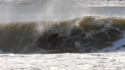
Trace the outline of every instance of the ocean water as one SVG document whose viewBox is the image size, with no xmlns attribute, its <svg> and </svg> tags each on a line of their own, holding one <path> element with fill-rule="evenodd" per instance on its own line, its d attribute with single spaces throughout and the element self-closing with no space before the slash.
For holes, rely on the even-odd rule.
<svg viewBox="0 0 125 70">
<path fill-rule="evenodd" d="M 124 46 L 125 26 L 125 13 L 124 15 L 125 9 L 125 0 L 73 0 L 72 1 L 66 0 L 16 0 L 0 0 L 0 47 L 1 51 L 0 53 L 64 53 L 68 52 L 73 53 L 81 53 L 92 52 L 96 52 L 107 47 L 115 47 Z M 52 44 L 47 41 L 47 38 L 54 33 L 58 33 L 59 35 L 58 41 L 58 45 L 55 49 L 59 51 L 52 51 L 49 49 Z M 120 41 L 120 46 L 116 43 Z"/>
</svg>

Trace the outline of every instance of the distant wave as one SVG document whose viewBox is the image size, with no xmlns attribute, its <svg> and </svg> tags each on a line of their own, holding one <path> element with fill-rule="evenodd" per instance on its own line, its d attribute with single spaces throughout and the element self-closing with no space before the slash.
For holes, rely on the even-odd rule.
<svg viewBox="0 0 125 70">
<path fill-rule="evenodd" d="M 70 1 L 64 0 L 61 2 L 67 3 L 67 2 L 71 3 L 75 3 L 74 2 L 78 5 L 85 7 L 92 6 L 90 7 L 97 6 L 125 6 L 125 2 L 124 4 L 125 1 L 123 0 L 114 0 L 116 1 L 112 0 L 102 0 L 104 1 L 100 0 L 93 0 L 95 1 L 91 0 L 85 0 L 87 1 L 83 0 L 77 0 L 79 1 L 75 0 Z M 52 2 L 50 3 L 54 2 L 52 3 L 59 2 L 56 0 L 51 0 L 53 1 L 47 0 L 0 0 L 0 3 L 43 3 Z"/>
<path fill-rule="evenodd" d="M 90 52 L 99 50 L 112 45 L 113 42 L 123 38 L 124 35 L 123 34 L 125 31 L 125 18 L 121 17 L 113 17 L 95 16 L 83 16 L 85 17 L 81 17 L 72 19 L 61 20 L 53 21 L 47 21 L 35 22 L 37 21 L 31 22 L 18 22 L 4 23 L 0 23 L 0 48 L 3 52 L 20 53 L 32 53 L 41 52 L 41 53 L 46 50 L 50 50 L 51 43 L 48 42 L 47 39 L 50 35 L 55 33 L 59 33 L 58 44 L 59 45 L 55 48 L 60 51 L 56 51 L 53 53 L 57 53 L 74 52 L 72 53 L 78 52 L 76 53 L 85 52 Z"/>
</svg>

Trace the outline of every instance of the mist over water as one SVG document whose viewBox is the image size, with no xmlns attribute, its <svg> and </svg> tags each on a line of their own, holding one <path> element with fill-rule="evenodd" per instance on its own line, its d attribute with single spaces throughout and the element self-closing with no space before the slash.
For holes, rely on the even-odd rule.
<svg viewBox="0 0 125 70">
<path fill-rule="evenodd" d="M 0 22 L 5 22 L 22 21 L 38 21 L 45 20 L 62 19 L 66 19 L 80 17 L 86 15 L 96 15 L 113 16 L 122 16 L 124 17 L 125 8 L 124 7 L 124 1 L 120 1 L 122 6 L 119 6 L 119 2 L 115 1 L 102 1 L 103 2 L 100 6 L 99 4 L 98 6 L 99 2 L 101 3 L 101 0 L 98 1 L 96 0 L 92 2 L 91 0 L 83 1 L 85 0 L 77 0 L 79 1 L 74 0 L 70 1 L 66 0 L 60 0 L 62 1 L 56 0 L 50 0 L 52 1 L 48 0 L 1 0 L 0 3 L 0 17 L 1 15 L 0 20 L 1 18 Z M 107 4 L 110 6 L 105 6 L 105 4 Z M 118 7 L 117 5 L 118 3 Z M 91 4 L 93 5 L 90 5 Z"/>
<path fill-rule="evenodd" d="M 60 37 L 59 38 L 59 43 L 58 45 L 62 47 L 57 49 L 61 49 L 62 50 L 58 52 L 89 52 L 97 50 L 104 48 L 108 46 L 112 46 L 112 43 L 122 38 L 123 37 L 124 29 L 125 28 L 120 25 L 124 26 L 125 18 L 125 13 L 124 15 L 125 10 L 124 6 L 125 6 L 124 2 L 125 2 L 124 0 L 104 0 L 106 1 L 98 0 L 69 0 L 0 0 L 0 47 L 1 51 L 5 52 L 20 53 L 32 53 L 41 51 L 43 52 L 43 50 L 41 50 L 41 47 L 48 50 L 48 48 L 52 45 L 48 42 L 47 41 L 47 37 L 52 34 L 57 33 L 59 33 Z M 39 43 L 39 41 L 36 41 L 41 38 L 42 39 Z M 40 46 L 40 47 L 36 46 L 36 42 Z M 98 47 L 102 45 L 104 46 L 100 47 Z M 106 39 L 102 38 L 105 37 Z M 98 39 L 98 42 L 94 42 L 97 41 Z M 102 44 L 97 44 L 100 43 Z"/>
</svg>

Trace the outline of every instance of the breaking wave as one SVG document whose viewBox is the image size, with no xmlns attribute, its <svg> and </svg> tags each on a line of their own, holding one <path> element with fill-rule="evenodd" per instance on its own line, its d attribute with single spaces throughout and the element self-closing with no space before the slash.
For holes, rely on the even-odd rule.
<svg viewBox="0 0 125 70">
<path fill-rule="evenodd" d="M 124 37 L 125 27 L 125 18 L 123 17 L 113 17 L 95 16 L 85 16 L 81 17 L 77 17 L 79 18 L 60 20 L 46 21 L 22 22 L 18 22 L 4 23 L 0 23 L 0 47 L 1 51 L 5 52 L 18 53 L 47 53 L 49 49 L 52 44 L 47 41 L 47 38 L 51 35 L 55 33 L 58 33 L 59 35 L 58 41 L 58 45 L 55 49 L 59 51 L 52 51 L 55 53 L 60 53 L 71 52 L 75 53 L 86 52 L 90 52 L 97 51 L 106 47 L 111 46 L 112 46 L 112 43 Z"/>
</svg>

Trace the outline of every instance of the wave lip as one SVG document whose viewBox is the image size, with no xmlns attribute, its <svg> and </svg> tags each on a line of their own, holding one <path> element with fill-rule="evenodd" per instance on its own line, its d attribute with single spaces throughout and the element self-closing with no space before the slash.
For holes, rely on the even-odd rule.
<svg viewBox="0 0 125 70">
<path fill-rule="evenodd" d="M 113 44 L 112 43 L 124 37 L 125 23 L 125 18 L 121 17 L 112 17 L 94 16 L 84 16 L 84 17 L 72 19 L 63 20 L 53 21 L 29 22 L 13 22 L 5 24 L 1 23 L 0 26 L 0 48 L 3 52 L 22 53 L 34 53 L 38 52 L 41 53 L 44 51 L 45 54 L 45 50 L 46 51 L 51 49 L 49 49 L 52 44 L 47 41 L 47 38 L 51 35 L 55 33 L 57 33 L 59 34 L 58 43 L 56 49 L 60 51 L 52 51 L 55 53 L 61 53 L 70 52 L 75 53 L 94 52 L 107 47 L 109 46 L 113 46 Z"/>
<path fill-rule="evenodd" d="M 62 29 L 64 30 L 66 29 L 68 31 L 58 31 L 61 36 L 60 35 L 60 40 L 58 40 L 62 42 L 59 49 L 61 50 L 58 52 L 90 52 L 97 51 L 104 48 L 109 46 L 113 46 L 112 43 L 122 38 L 123 38 L 124 29 L 125 23 L 124 24 L 125 20 L 125 19 L 121 17 L 110 17 L 94 16 L 86 16 L 80 19 L 76 18 L 78 19 L 68 20 L 68 22 L 60 23 L 59 25 L 55 24 L 53 25 L 51 30 L 50 30 L 49 30 L 44 33 L 46 35 L 40 38 L 45 38 L 41 40 L 45 40 L 42 42 L 47 42 L 46 38 L 50 35 L 57 32 L 56 31 L 57 28 L 57 30 Z M 69 25 L 69 24 L 73 25 L 68 29 L 65 28 L 65 27 Z M 74 22 L 70 23 L 70 22 L 74 20 Z M 69 34 L 67 35 L 62 35 L 64 34 Z M 55 30 L 52 30 L 52 29 L 56 29 Z M 41 41 L 40 44 L 42 44 Z M 64 27 L 65 29 L 63 29 Z M 62 41 L 63 39 L 63 43 Z M 64 24 L 66 25 L 63 25 Z M 58 28 L 59 26 L 59 29 Z M 67 32 L 69 33 L 66 33 Z"/>
</svg>

